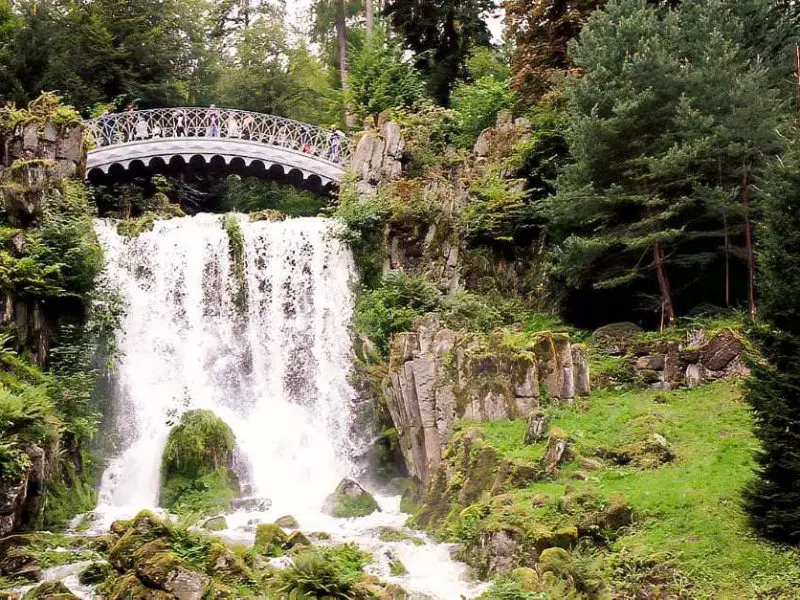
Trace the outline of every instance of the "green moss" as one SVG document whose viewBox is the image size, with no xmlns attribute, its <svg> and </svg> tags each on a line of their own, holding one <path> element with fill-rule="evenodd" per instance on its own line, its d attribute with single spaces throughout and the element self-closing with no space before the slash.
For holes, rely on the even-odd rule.
<svg viewBox="0 0 800 600">
<path fill-rule="evenodd" d="M 345 544 L 337 546 L 321 548 L 314 547 L 301 551 L 295 555 L 291 566 L 278 573 L 276 584 L 277 591 L 290 597 L 305 598 L 323 597 L 346 600 L 354 597 L 365 566 L 371 561 L 371 557 L 353 544 Z"/>
<path fill-rule="evenodd" d="M 24 595 L 24 600 L 62 600 L 77 599 L 78 597 L 71 593 L 67 587 L 61 581 L 48 581 L 31 590 Z"/>
<path fill-rule="evenodd" d="M 153 230 L 157 217 L 155 213 L 149 212 L 141 217 L 128 219 L 120 221 L 117 226 L 117 233 L 122 236 L 131 238 L 140 236 L 143 232 L 149 232 Z"/>
<path fill-rule="evenodd" d="M 340 518 L 348 518 L 363 517 L 380 510 L 380 508 L 376 500 L 369 493 L 364 493 L 354 497 L 349 497 L 343 494 L 337 495 L 331 510 L 332 517 Z"/>
<path fill-rule="evenodd" d="M 385 527 L 380 530 L 378 537 L 382 542 L 396 542 L 411 543 L 415 545 L 424 545 L 424 540 L 418 537 L 412 535 L 402 530 L 388 527 Z"/>
<path fill-rule="evenodd" d="M 235 214 L 226 214 L 222 223 L 228 237 L 229 249 L 229 255 L 231 263 L 231 275 L 235 284 L 235 291 L 233 299 L 234 305 L 242 312 L 246 310 L 247 302 L 247 296 L 245 256 L 245 242 L 239 219 Z"/>
<path fill-rule="evenodd" d="M 408 571 L 404 564 L 397 558 L 394 558 L 389 561 L 390 574 L 395 577 L 406 575 Z"/>
<path fill-rule="evenodd" d="M 283 547 L 286 542 L 288 537 L 281 527 L 275 524 L 261 524 L 257 526 L 254 544 L 254 548 L 258 553 L 270 556 L 280 556 L 283 552 Z"/>
<path fill-rule="evenodd" d="M 161 502 L 163 506 L 181 514 L 209 514 L 229 508 L 232 500 L 238 496 L 239 488 L 238 480 L 229 467 L 232 462 L 232 454 L 235 447 L 235 437 L 230 427 L 209 410 L 192 410 L 184 414 L 179 425 L 171 431 L 162 458 L 162 475 Z"/>
<path fill-rule="evenodd" d="M 511 527 L 533 546 L 556 545 L 570 548 L 577 534 L 601 537 L 609 547 L 602 556 L 605 583 L 632 590 L 648 577 L 665 580 L 664 594 L 671 597 L 689 588 L 688 597 L 707 598 L 754 597 L 765 594 L 790 597 L 800 575 L 797 551 L 769 545 L 751 535 L 739 501 L 739 491 L 752 476 L 753 454 L 757 445 L 751 433 L 752 419 L 735 382 L 721 382 L 688 390 L 667 391 L 598 389 L 574 408 L 554 407 L 548 412 L 552 425 L 569 432 L 570 441 L 581 456 L 593 456 L 598 448 L 624 448 L 659 433 L 668 439 L 677 459 L 646 471 L 635 465 L 619 466 L 605 460 L 589 481 L 571 480 L 567 469 L 553 481 L 538 481 L 487 502 L 480 501 L 444 516 L 450 519 L 447 538 L 479 541 L 481 532 Z M 497 450 L 501 458 L 537 462 L 545 442 L 523 447 L 525 421 L 500 421 L 469 425 L 481 429 L 484 441 Z M 666 396 L 666 403 L 655 402 L 657 395 Z M 434 529 L 442 527 L 442 521 L 434 521 Z M 630 527 L 632 511 L 636 518 Z"/>
<path fill-rule="evenodd" d="M 84 585 L 89 585 L 93 586 L 98 585 L 107 580 L 113 573 L 112 567 L 107 563 L 103 563 L 95 562 L 84 568 L 79 575 L 79 582 Z"/>
</svg>

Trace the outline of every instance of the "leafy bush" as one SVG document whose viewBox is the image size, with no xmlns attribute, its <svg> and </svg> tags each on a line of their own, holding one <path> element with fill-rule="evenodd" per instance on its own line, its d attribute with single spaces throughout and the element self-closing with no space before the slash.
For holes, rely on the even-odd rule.
<svg viewBox="0 0 800 600">
<path fill-rule="evenodd" d="M 403 48 L 379 35 L 356 54 L 351 62 L 350 81 L 350 91 L 353 105 L 359 118 L 369 115 L 376 116 L 387 109 L 409 107 L 425 96 L 425 84 L 421 75 L 409 60 L 404 59 Z"/>
<path fill-rule="evenodd" d="M 493 584 L 490 588 L 479 597 L 479 600 L 541 600 L 545 597 L 543 594 L 526 591 L 519 583 L 509 579 L 500 579 Z"/>
<path fill-rule="evenodd" d="M 461 132 L 457 138 L 458 145 L 462 147 L 469 147 L 475 142 L 482 131 L 495 123 L 498 113 L 502 110 L 510 107 L 514 101 L 514 92 L 510 89 L 508 79 L 499 80 L 492 76 L 486 76 L 469 83 L 457 83 L 451 95 L 451 107 L 458 115 L 458 120 Z"/>
<path fill-rule="evenodd" d="M 414 319 L 439 308 L 442 301 L 442 296 L 437 287 L 422 276 L 411 276 L 399 273 L 392 273 L 385 276 L 376 288 L 360 294 L 356 304 L 355 326 L 359 332 L 369 337 L 384 356 L 388 356 L 391 337 L 395 333 L 411 330 Z"/>
<path fill-rule="evenodd" d="M 293 564 L 277 575 L 279 591 L 291 598 L 314 598 L 318 597 L 335 599 L 350 600 L 354 598 L 355 587 L 362 573 L 364 566 L 370 562 L 370 557 L 353 544 L 345 544 L 340 546 L 321 548 L 310 548 L 298 553 L 293 560 Z"/>
</svg>

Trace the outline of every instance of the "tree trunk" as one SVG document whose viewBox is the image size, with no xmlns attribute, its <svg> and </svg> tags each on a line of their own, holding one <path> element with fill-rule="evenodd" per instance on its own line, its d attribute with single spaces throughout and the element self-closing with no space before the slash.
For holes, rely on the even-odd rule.
<svg viewBox="0 0 800 600">
<path fill-rule="evenodd" d="M 654 260 L 660 292 L 662 297 L 662 314 L 666 319 L 669 326 L 674 326 L 676 319 L 674 309 L 672 302 L 670 284 L 666 272 L 663 248 L 660 242 L 653 244 L 653 252 Z"/>
<path fill-rule="evenodd" d="M 730 248 L 727 216 L 724 207 L 723 210 L 724 243 L 725 280 L 725 301 L 726 307 L 730 307 Z"/>
<path fill-rule="evenodd" d="M 347 93 L 349 89 L 349 78 L 347 54 L 346 19 L 345 4 L 344 0 L 336 0 L 336 27 L 339 50 L 339 64 L 341 83 L 345 98 L 343 108 L 345 115 L 345 120 L 348 127 L 353 127 L 354 123 L 353 117 L 349 110 L 347 98 Z"/>
<path fill-rule="evenodd" d="M 366 32 L 367 40 L 369 43 L 373 39 L 374 33 L 374 0 L 365 0 L 365 10 Z"/>
<path fill-rule="evenodd" d="M 747 256 L 748 272 L 748 304 L 750 316 L 755 317 L 757 310 L 755 298 L 755 263 L 752 239 L 751 225 L 749 211 L 749 188 L 748 167 L 746 161 L 743 161 L 741 196 L 744 214 L 745 228 L 745 243 Z"/>
</svg>

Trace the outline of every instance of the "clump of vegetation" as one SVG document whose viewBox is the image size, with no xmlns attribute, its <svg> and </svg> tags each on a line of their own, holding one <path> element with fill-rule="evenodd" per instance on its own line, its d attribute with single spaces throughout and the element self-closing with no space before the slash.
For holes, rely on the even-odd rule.
<svg viewBox="0 0 800 600">
<path fill-rule="evenodd" d="M 294 556 L 292 565 L 278 574 L 278 591 L 291 597 L 325 597 L 346 600 L 364 596 L 359 590 L 359 583 L 362 577 L 364 567 L 371 561 L 371 557 L 352 544 L 346 544 L 332 547 L 306 549 Z"/>
<path fill-rule="evenodd" d="M 231 468 L 236 439 L 229 426 L 212 412 L 207 410 L 190 410 L 182 416 L 181 423 L 171 431 L 162 458 L 162 472 L 161 505 L 180 514 L 209 514 L 229 508 L 232 500 L 238 496 L 239 490 L 238 479 Z"/>
<path fill-rule="evenodd" d="M 238 310 L 242 311 L 246 310 L 247 302 L 246 270 L 245 259 L 245 241 L 240 222 L 237 216 L 233 214 L 227 214 L 224 218 L 223 225 L 228 237 L 229 254 L 232 270 L 232 276 L 235 290 L 233 300 L 234 305 Z"/>
</svg>

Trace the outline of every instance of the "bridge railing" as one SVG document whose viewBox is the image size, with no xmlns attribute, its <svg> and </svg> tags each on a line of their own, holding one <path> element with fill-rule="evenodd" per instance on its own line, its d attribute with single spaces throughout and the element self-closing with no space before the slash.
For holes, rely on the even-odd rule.
<svg viewBox="0 0 800 600">
<path fill-rule="evenodd" d="M 351 151 L 349 138 L 343 133 L 272 115 L 232 109 L 214 108 L 187 108 L 178 108 L 142 110 L 108 114 L 85 122 L 87 139 L 94 149 L 121 145 L 149 140 L 187 138 L 222 138 L 244 140 L 308 154 L 338 165 L 348 164 Z"/>
</svg>

